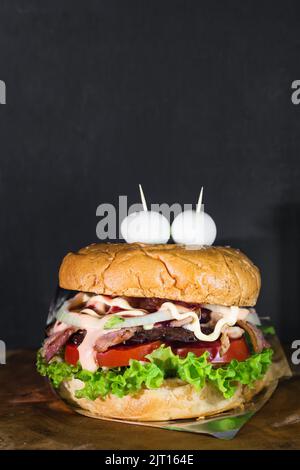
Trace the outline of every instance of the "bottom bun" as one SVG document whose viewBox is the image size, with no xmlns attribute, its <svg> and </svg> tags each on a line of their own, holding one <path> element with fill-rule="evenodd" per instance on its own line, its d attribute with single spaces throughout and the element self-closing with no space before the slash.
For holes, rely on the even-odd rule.
<svg viewBox="0 0 300 470">
<path fill-rule="evenodd" d="M 93 401 L 85 398 L 77 399 L 74 392 L 82 387 L 83 383 L 77 379 L 63 382 L 58 391 L 60 397 L 74 408 L 78 413 L 97 418 L 109 418 L 139 421 L 162 421 L 178 419 L 200 418 L 213 415 L 236 408 L 242 407 L 264 388 L 277 378 L 272 365 L 262 380 L 256 382 L 253 388 L 240 385 L 231 399 L 225 399 L 221 393 L 212 385 L 208 384 L 198 393 L 192 385 L 185 383 L 178 379 L 167 379 L 162 387 L 150 390 L 144 389 L 133 396 L 129 395 L 119 398 L 111 394 L 104 399 L 100 397 Z"/>
</svg>

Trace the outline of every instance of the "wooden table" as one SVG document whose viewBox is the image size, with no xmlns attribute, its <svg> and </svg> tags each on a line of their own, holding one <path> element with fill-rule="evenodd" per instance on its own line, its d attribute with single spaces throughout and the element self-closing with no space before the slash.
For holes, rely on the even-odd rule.
<svg viewBox="0 0 300 470">
<path fill-rule="evenodd" d="M 35 366 L 35 351 L 16 351 L 8 354 L 7 365 L 0 365 L 0 449 L 167 449 L 300 449 L 300 377 L 295 377 L 281 383 L 269 402 L 250 420 L 232 441 L 223 441 L 209 436 L 165 430 L 87 418 L 74 413 L 56 398 L 45 380 L 36 373 Z"/>
</svg>

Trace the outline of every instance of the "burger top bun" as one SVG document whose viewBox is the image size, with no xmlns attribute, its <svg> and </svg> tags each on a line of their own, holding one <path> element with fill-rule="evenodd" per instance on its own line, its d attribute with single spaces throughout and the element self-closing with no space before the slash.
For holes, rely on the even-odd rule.
<svg viewBox="0 0 300 470">
<path fill-rule="evenodd" d="M 103 244 L 91 244 L 75 253 L 69 253 L 64 258 L 59 271 L 59 282 L 61 287 L 66 289 L 115 296 L 144 297 L 154 297 L 196 303 L 220 304 L 226 306 L 252 306 L 256 304 L 261 282 L 258 268 L 239 250 L 228 247 L 187 247 L 175 244 L 147 245 L 138 243 L 130 244 Z"/>
</svg>

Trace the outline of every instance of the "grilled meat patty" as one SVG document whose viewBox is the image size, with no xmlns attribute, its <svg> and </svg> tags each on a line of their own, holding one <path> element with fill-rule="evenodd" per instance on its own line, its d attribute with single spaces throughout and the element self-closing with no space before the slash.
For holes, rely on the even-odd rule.
<svg viewBox="0 0 300 470">
<path fill-rule="evenodd" d="M 141 329 L 136 332 L 125 344 L 139 344 L 150 341 L 154 341 L 159 340 L 169 342 L 177 342 L 192 343 L 200 341 L 196 337 L 193 332 L 188 330 L 181 327 L 162 326 L 155 328 L 149 330 L 145 330 Z M 213 331 L 209 329 L 203 328 L 203 333 L 208 334 Z"/>
</svg>

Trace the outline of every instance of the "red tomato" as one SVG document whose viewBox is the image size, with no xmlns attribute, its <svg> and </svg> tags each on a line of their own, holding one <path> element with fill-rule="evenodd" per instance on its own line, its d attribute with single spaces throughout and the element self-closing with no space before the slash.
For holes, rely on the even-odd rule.
<svg viewBox="0 0 300 470">
<path fill-rule="evenodd" d="M 251 354 L 249 350 L 249 348 L 246 341 L 244 337 L 242 337 L 238 339 L 231 340 L 230 346 L 228 350 L 223 356 L 219 358 L 215 358 L 215 362 L 229 362 L 234 359 L 238 360 L 239 361 L 243 361 L 247 359 Z"/>
<path fill-rule="evenodd" d="M 227 352 L 222 357 L 220 354 L 220 348 L 221 344 L 219 340 L 210 343 L 206 342 L 200 342 L 187 344 L 185 343 L 174 343 L 170 345 L 174 353 L 181 357 L 185 357 L 190 352 L 194 353 L 196 356 L 200 356 L 207 351 L 209 352 L 209 362 L 219 364 L 229 363 L 233 359 L 243 361 L 249 357 L 250 353 L 245 339 L 243 338 L 231 340 L 230 346 Z M 141 360 L 145 360 L 145 356 L 163 344 L 159 341 L 152 342 L 139 345 L 120 345 L 110 348 L 106 351 L 97 353 L 96 358 L 100 367 L 111 367 L 128 366 L 130 359 Z M 79 359 L 79 353 L 76 345 L 72 344 L 67 344 L 65 351 L 65 361 L 72 365 L 76 365 Z"/>
<path fill-rule="evenodd" d="M 220 350 L 221 344 L 220 339 L 210 343 L 200 341 L 196 343 L 188 345 L 188 344 L 171 345 L 173 352 L 181 357 L 186 357 L 189 351 L 193 353 L 197 356 L 201 356 L 205 351 L 209 351 L 209 361 L 213 363 L 229 363 L 232 359 L 236 359 L 239 361 L 243 361 L 249 357 L 250 353 L 246 342 L 244 338 L 235 339 L 231 340 L 229 349 L 227 351 L 222 357 L 220 354 Z"/>
<path fill-rule="evenodd" d="M 97 353 L 97 361 L 100 367 L 111 367 L 128 366 L 130 359 L 143 360 L 147 354 L 149 354 L 156 349 L 161 345 L 161 341 L 155 341 L 153 342 L 147 343 L 139 345 L 130 346 L 126 345 L 121 345 L 109 348 L 107 351 Z"/>
<path fill-rule="evenodd" d="M 65 361 L 69 363 L 70 364 L 75 366 L 79 360 L 79 352 L 77 347 L 75 344 L 69 343 L 71 344 L 67 344 L 65 348 Z"/>
</svg>

